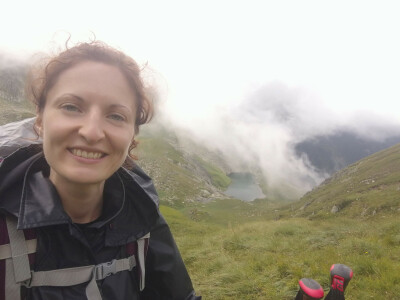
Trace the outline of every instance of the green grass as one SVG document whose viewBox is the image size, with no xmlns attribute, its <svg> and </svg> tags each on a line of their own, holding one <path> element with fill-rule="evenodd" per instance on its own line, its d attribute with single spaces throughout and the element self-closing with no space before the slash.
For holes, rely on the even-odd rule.
<svg viewBox="0 0 400 300">
<path fill-rule="evenodd" d="M 4 100 L 0 97 L 0 125 L 3 125 L 7 123 L 19 120 L 26 118 L 32 117 L 36 114 L 34 114 L 34 109 L 32 104 L 26 101 L 18 102 L 12 102 Z"/>
<path fill-rule="evenodd" d="M 206 203 L 192 203 L 178 210 L 161 207 L 170 225 L 192 278 L 196 291 L 207 299 L 293 299 L 298 289 L 298 280 L 304 277 L 314 278 L 322 285 L 326 294 L 329 289 L 329 269 L 333 263 L 344 263 L 354 270 L 354 276 L 346 291 L 346 299 L 396 299 L 400 294 L 400 224 L 398 220 L 400 209 L 399 201 L 400 177 L 400 145 L 388 149 L 362 160 L 337 173 L 331 178 L 298 201 L 281 207 L 277 201 L 259 200 L 249 203 L 231 199 L 217 200 Z M 341 209 L 335 214 L 331 213 L 332 205 L 336 205 Z"/>
<path fill-rule="evenodd" d="M 175 207 L 182 207 L 188 202 L 193 202 L 204 185 L 190 172 L 190 168 L 180 152 L 164 140 L 151 137 L 141 137 L 139 140 L 140 143 L 136 153 L 139 158 L 138 163 L 149 175 L 153 180 L 159 193 L 160 199 L 162 202 Z"/>
<path fill-rule="evenodd" d="M 361 216 L 370 217 L 376 214 L 387 215 L 398 214 L 400 207 L 398 200 L 400 193 L 400 144 L 377 153 L 359 161 L 342 170 L 335 174 L 328 180 L 303 197 L 299 202 L 292 204 L 296 216 L 306 216 L 312 218 L 325 218 L 329 215 L 333 205 L 339 206 L 339 214 L 354 218 L 357 218 Z M 303 210 L 299 208 L 305 206 Z"/>
<path fill-rule="evenodd" d="M 180 148 L 176 136 L 171 133 L 167 133 L 162 130 L 155 127 L 153 133 L 151 130 L 143 131 L 142 135 L 138 138 L 139 142 L 139 146 L 134 153 L 139 159 L 137 162 L 139 166 L 143 168 L 153 180 L 158 191 L 161 203 L 174 207 L 184 207 L 200 201 L 207 201 L 215 191 L 221 191 L 227 187 L 230 183 L 230 178 L 218 167 L 202 159 L 196 155 L 188 153 Z"/>
<path fill-rule="evenodd" d="M 170 225 L 192 278 L 196 291 L 207 299 L 294 299 L 300 278 L 307 277 L 313 278 L 319 282 L 327 293 L 329 285 L 329 268 L 334 263 L 344 263 L 354 270 L 354 276 L 346 292 L 346 299 L 395 299 L 400 293 L 400 224 L 395 217 L 363 221 L 338 217 L 327 220 L 310 220 L 303 218 L 296 218 L 281 220 L 266 219 L 253 221 L 248 218 L 238 218 L 236 214 L 226 217 L 226 221 L 215 221 L 214 215 L 222 217 L 221 212 L 215 203 L 202 207 L 208 214 L 207 222 L 191 220 L 186 213 L 171 208 L 161 207 L 162 211 Z M 251 207 L 241 206 L 241 212 L 247 209 L 251 212 Z"/>
<path fill-rule="evenodd" d="M 226 189 L 230 184 L 231 183 L 231 179 L 223 172 L 220 169 L 204 160 L 198 156 L 195 156 L 195 160 L 202 166 L 209 175 L 213 184 L 214 185 L 222 189 Z"/>
</svg>

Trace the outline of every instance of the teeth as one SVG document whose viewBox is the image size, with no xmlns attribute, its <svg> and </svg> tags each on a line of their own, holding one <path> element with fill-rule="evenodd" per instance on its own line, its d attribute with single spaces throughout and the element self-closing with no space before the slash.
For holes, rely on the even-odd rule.
<svg viewBox="0 0 400 300">
<path fill-rule="evenodd" d="M 76 156 L 82 157 L 84 158 L 95 159 L 99 159 L 102 155 L 102 153 L 96 152 L 88 152 L 83 150 L 83 151 L 79 149 L 72 149 L 72 153 Z"/>
</svg>

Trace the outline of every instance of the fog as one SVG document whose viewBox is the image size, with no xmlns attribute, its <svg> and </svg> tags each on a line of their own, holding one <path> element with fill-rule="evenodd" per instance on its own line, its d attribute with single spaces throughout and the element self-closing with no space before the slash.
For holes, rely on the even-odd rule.
<svg viewBox="0 0 400 300">
<path fill-rule="evenodd" d="M 265 179 L 268 191 L 267 197 L 277 199 L 296 199 L 319 184 L 330 175 L 314 168 L 309 162 L 306 156 L 299 157 L 295 152 L 295 145 L 300 142 L 317 136 L 333 134 L 342 131 L 354 132 L 359 138 L 381 141 L 400 133 L 399 120 L 377 113 L 369 111 L 337 112 L 328 106 L 313 93 L 302 88 L 292 88 L 281 82 L 272 82 L 264 85 L 250 93 L 241 101 L 224 105 L 218 104 L 183 118 L 169 109 L 168 104 L 161 102 L 159 114 L 163 122 L 175 130 L 179 136 L 184 132 L 184 138 L 190 138 L 203 147 L 223 153 L 232 170 L 236 172 L 250 171 L 256 173 L 260 171 Z"/>
<path fill-rule="evenodd" d="M 16 57 L 27 59 L 35 52 L 52 53 L 63 47 L 66 40 L 70 37 L 71 43 L 91 40 L 93 36 L 127 53 L 145 67 L 145 77 L 158 101 L 159 117 L 166 125 L 180 132 L 184 131 L 201 145 L 224 153 L 233 170 L 262 170 L 271 196 L 295 198 L 322 181 L 327 175 L 313 169 L 304 157 L 296 157 L 294 144 L 316 136 L 330 134 L 347 129 L 363 137 L 381 141 L 399 131 L 400 126 L 400 42 L 398 38 L 400 25 L 398 1 L 340 0 L 330 2 L 317 0 L 297 1 L 292 0 L 272 1 L 212 1 L 206 0 L 199 2 L 175 0 L 165 1 L 115 1 L 111 3 L 95 3 L 72 0 L 60 10 L 57 5 L 44 0 L 23 3 L 9 1 L 1 7 L 6 13 L 0 19 L 0 49 Z"/>
</svg>

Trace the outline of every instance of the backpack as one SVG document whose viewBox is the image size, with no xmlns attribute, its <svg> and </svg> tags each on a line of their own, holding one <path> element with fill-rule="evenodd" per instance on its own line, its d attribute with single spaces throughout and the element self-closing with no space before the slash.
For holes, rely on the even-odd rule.
<svg viewBox="0 0 400 300">
<path fill-rule="evenodd" d="M 17 223 L 15 218 L 7 216 L 4 218 L 0 216 L 0 300 L 15 300 L 21 298 L 21 286 L 29 287 L 46 286 L 70 286 L 87 282 L 86 295 L 88 300 L 101 300 L 102 298 L 96 282 L 121 271 L 130 270 L 138 264 L 138 268 L 140 281 L 140 292 L 145 288 L 145 259 L 149 243 L 150 233 L 137 240 L 126 245 L 126 250 L 129 257 L 121 259 L 115 259 L 109 262 L 93 265 L 78 267 L 35 272 L 31 270 L 34 264 L 37 242 L 35 229 L 17 230 Z"/>
</svg>

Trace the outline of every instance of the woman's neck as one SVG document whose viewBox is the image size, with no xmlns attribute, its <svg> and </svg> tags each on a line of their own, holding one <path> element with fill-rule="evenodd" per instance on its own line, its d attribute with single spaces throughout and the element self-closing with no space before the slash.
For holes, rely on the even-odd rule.
<svg viewBox="0 0 400 300">
<path fill-rule="evenodd" d="M 64 209 L 74 223 L 88 223 L 95 220 L 100 217 L 102 213 L 104 182 L 93 184 L 79 184 L 68 182 L 59 182 L 50 176 L 50 179 L 55 186 L 60 197 Z"/>
</svg>

